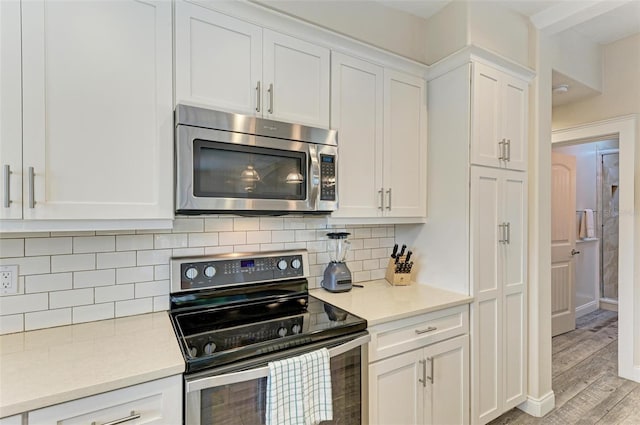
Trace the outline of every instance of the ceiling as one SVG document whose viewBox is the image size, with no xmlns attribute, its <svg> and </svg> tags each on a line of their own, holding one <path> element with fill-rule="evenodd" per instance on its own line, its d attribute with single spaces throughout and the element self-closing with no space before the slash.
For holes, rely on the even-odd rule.
<svg viewBox="0 0 640 425">
<path fill-rule="evenodd" d="M 595 43 L 602 45 L 608 44 L 640 32 L 640 0 L 493 0 L 502 5 L 529 18 L 538 29 L 551 35 L 570 30 Z M 377 0 L 381 4 L 427 19 L 438 12 L 453 0 Z M 567 93 L 553 94 L 553 107 L 597 95 L 597 91 L 559 72 L 553 71 L 552 82 L 554 87 L 561 84 L 567 84 L 571 88 Z M 468 0 L 477 2 L 489 0 Z"/>
</svg>

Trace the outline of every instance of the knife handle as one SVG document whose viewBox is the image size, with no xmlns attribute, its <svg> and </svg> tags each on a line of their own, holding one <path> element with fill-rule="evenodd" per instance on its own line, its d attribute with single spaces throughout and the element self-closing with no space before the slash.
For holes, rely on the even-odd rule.
<svg viewBox="0 0 640 425">
<path fill-rule="evenodd" d="M 391 256 L 391 258 L 396 258 L 397 253 L 398 249 L 398 244 L 394 244 L 393 250 Z"/>
<path fill-rule="evenodd" d="M 399 254 L 399 257 L 405 256 L 404 255 L 406 249 L 406 245 L 404 244 L 403 244 L 401 250 Z"/>
<path fill-rule="evenodd" d="M 405 259 L 405 263 L 408 263 L 409 262 L 412 255 L 412 251 L 410 249 L 407 253 L 407 255 Z"/>
</svg>

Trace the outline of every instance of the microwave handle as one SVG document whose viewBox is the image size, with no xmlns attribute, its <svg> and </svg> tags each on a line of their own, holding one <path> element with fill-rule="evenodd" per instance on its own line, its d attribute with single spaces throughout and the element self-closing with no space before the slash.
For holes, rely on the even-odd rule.
<svg viewBox="0 0 640 425">
<path fill-rule="evenodd" d="M 263 367 L 220 375 L 206 377 L 185 383 L 187 393 L 195 392 L 205 389 L 263 378 L 269 375 L 269 366 L 263 366 Z M 329 357 L 334 357 L 350 351 L 352 349 L 370 342 L 371 337 L 367 334 L 330 349 L 329 350 Z"/>
<path fill-rule="evenodd" d="M 320 166 L 318 150 L 317 146 L 313 144 L 309 144 L 309 182 L 308 186 L 309 190 L 309 196 L 308 205 L 311 210 L 315 211 L 318 207 L 320 184 Z"/>
</svg>

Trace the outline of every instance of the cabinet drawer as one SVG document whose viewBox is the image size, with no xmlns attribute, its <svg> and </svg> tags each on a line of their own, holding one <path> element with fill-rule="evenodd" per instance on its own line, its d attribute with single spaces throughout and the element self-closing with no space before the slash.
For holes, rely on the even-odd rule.
<svg viewBox="0 0 640 425">
<path fill-rule="evenodd" d="M 371 336 L 371 341 L 369 345 L 369 361 L 373 362 L 387 357 L 418 348 L 446 339 L 467 333 L 469 328 L 468 305 L 463 305 L 413 317 L 375 326 L 369 329 Z"/>
<path fill-rule="evenodd" d="M 181 422 L 182 406 L 182 381 L 181 376 L 173 376 L 96 395 L 79 399 L 37 410 L 28 413 L 28 423 L 39 425 L 53 424 L 60 425 L 100 424 L 112 422 L 134 425 L 148 424 L 172 424 Z"/>
</svg>

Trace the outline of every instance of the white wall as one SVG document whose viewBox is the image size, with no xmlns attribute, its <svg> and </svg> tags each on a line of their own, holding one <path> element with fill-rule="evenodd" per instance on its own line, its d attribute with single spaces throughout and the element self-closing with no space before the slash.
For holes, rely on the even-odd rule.
<svg viewBox="0 0 640 425">
<path fill-rule="evenodd" d="M 452 1 L 445 7 L 427 21 L 426 28 L 425 47 L 426 63 L 432 64 L 444 58 L 470 44 L 468 33 L 468 4 L 464 1 Z"/>
<path fill-rule="evenodd" d="M 568 30 L 553 36 L 553 48 L 552 53 L 553 69 L 576 80 L 593 89 L 601 92 L 603 88 L 602 84 L 603 74 L 602 76 L 603 62 L 602 47 L 598 44 L 591 41 L 573 30 Z"/>
</svg>

